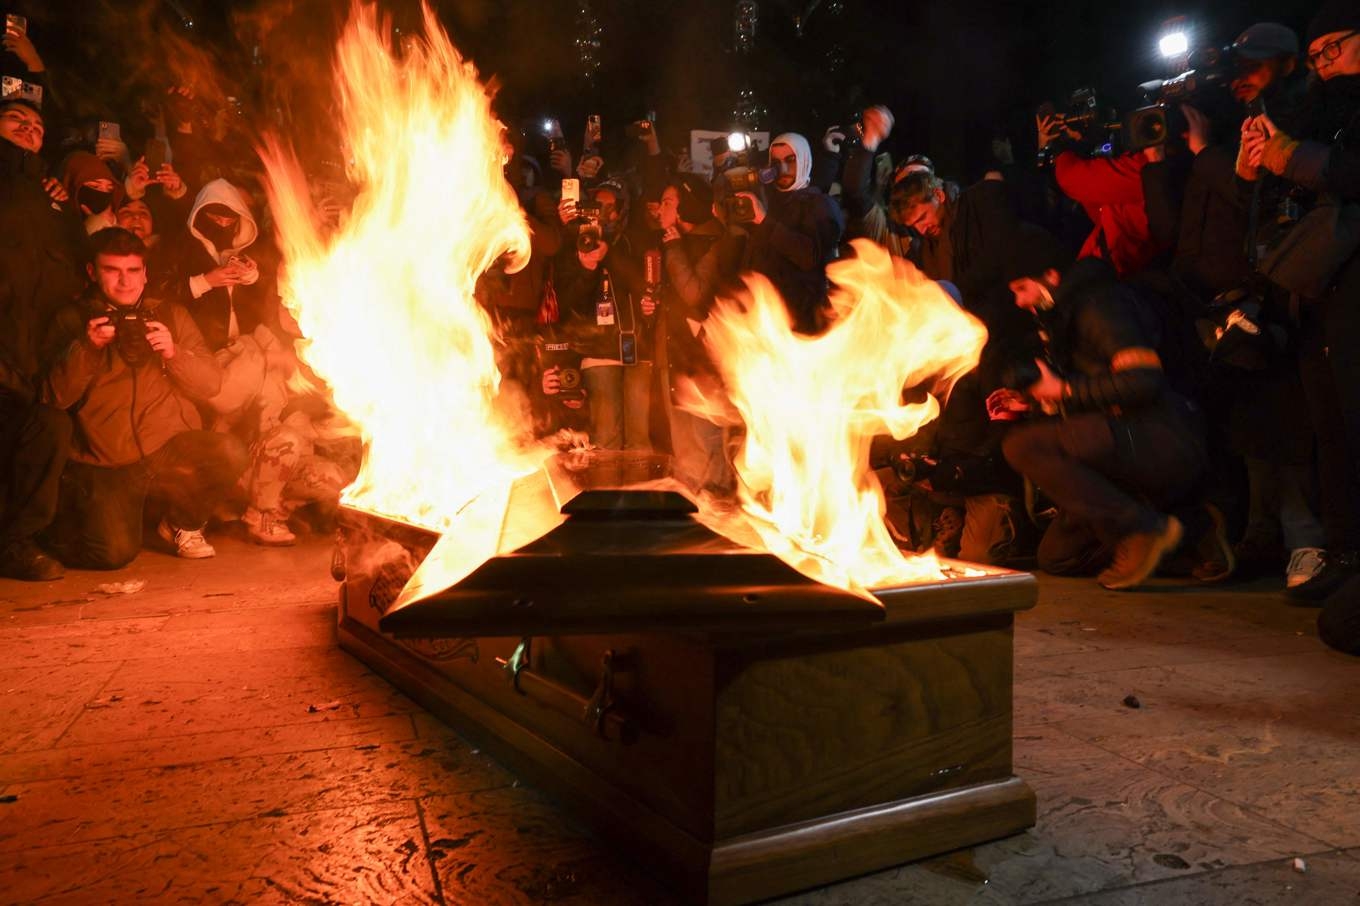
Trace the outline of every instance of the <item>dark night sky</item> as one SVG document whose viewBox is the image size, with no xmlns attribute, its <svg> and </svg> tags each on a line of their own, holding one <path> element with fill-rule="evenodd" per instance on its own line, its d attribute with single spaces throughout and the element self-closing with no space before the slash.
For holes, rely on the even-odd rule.
<svg viewBox="0 0 1360 906">
<path fill-rule="evenodd" d="M 690 127 L 726 128 L 736 89 L 748 83 L 768 106 L 775 129 L 795 128 L 813 136 L 867 102 L 887 103 L 899 117 L 893 151 L 925 151 L 965 179 L 977 174 L 993 133 L 1028 133 L 1029 113 L 1044 98 L 1062 99 L 1074 88 L 1092 84 L 1105 102 L 1126 109 L 1136 102 L 1136 84 L 1165 74 L 1154 50 L 1161 21 L 1182 14 L 1196 27 L 1197 43 L 1224 44 L 1252 21 L 1276 20 L 1302 31 L 1312 4 L 1289 0 L 1192 0 L 1186 3 L 1049 0 L 1045 2 L 853 0 L 825 0 L 808 16 L 802 38 L 793 31 L 793 10 L 808 0 L 761 0 L 757 50 L 746 58 L 731 53 L 733 0 L 591 0 L 603 28 L 602 70 L 593 94 L 582 89 L 573 37 L 578 0 L 432 0 L 457 44 L 503 85 L 500 103 L 507 120 L 553 112 L 571 133 L 590 111 L 604 114 L 607 131 L 654 108 L 667 144 L 679 144 Z M 157 23 L 200 47 L 217 49 L 223 93 L 251 94 L 231 85 L 246 76 L 249 46 L 263 45 L 265 82 L 282 82 L 284 72 L 325 85 L 325 50 L 347 5 L 341 0 L 12 0 L 10 7 L 30 14 L 34 36 L 56 66 L 86 73 L 92 95 L 121 80 L 99 71 L 152 75 L 166 61 L 186 58 L 147 40 Z M 417 1 L 385 0 L 397 25 L 412 28 L 420 17 Z M 173 27 L 181 9 L 196 18 L 193 34 Z M 837 67 L 828 60 L 836 47 L 843 62 Z"/>
</svg>

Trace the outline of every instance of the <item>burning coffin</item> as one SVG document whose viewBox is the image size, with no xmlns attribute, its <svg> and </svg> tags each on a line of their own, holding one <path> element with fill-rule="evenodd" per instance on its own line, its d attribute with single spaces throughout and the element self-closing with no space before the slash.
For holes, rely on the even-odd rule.
<svg viewBox="0 0 1360 906">
<path fill-rule="evenodd" d="M 341 644 L 419 702 L 559 800 L 598 832 L 678 884 L 688 902 L 746 903 L 1019 832 L 1035 822 L 1034 796 L 1012 770 L 1012 633 L 1014 612 L 1034 605 L 1036 584 L 1028 575 L 992 571 L 877 592 L 875 601 L 815 582 L 772 556 L 738 544 L 697 521 L 693 504 L 664 482 L 664 458 L 594 454 L 573 460 L 560 457 L 459 518 L 492 526 L 493 551 L 458 543 L 458 524 L 446 536 L 348 509 L 341 534 Z"/>
</svg>

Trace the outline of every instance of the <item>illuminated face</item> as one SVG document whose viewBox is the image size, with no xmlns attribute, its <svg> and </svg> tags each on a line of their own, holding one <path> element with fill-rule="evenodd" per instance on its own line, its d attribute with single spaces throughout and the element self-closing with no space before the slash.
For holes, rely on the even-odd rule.
<svg viewBox="0 0 1360 906">
<path fill-rule="evenodd" d="M 126 202 L 117 212 L 117 220 L 118 226 L 129 231 L 145 242 L 152 236 L 154 227 L 151 212 L 146 203 L 140 200 Z"/>
<path fill-rule="evenodd" d="M 593 196 L 595 203 L 600 207 L 600 221 L 601 227 L 608 227 L 616 225 L 620 221 L 621 214 L 618 196 L 611 189 L 597 189 Z"/>
<path fill-rule="evenodd" d="M 0 137 L 28 151 L 35 153 L 40 152 L 44 135 L 44 124 L 40 114 L 28 107 L 16 104 L 0 113 Z"/>
<path fill-rule="evenodd" d="M 783 191 L 788 191 L 794 186 L 797 180 L 797 157 L 793 148 L 789 145 L 780 143 L 771 147 L 770 154 L 770 166 L 777 168 L 779 173 L 775 183 L 777 188 Z"/>
<path fill-rule="evenodd" d="M 1320 36 L 1310 43 L 1307 54 L 1308 63 L 1324 81 L 1340 76 L 1360 75 L 1360 29 L 1351 31 L 1333 32 Z"/>
<path fill-rule="evenodd" d="M 86 268 L 90 278 L 97 283 L 104 298 L 112 304 L 123 307 L 133 307 L 141 298 L 147 283 L 147 276 L 143 257 L 139 255 L 111 255 L 101 254 Z"/>
<path fill-rule="evenodd" d="M 925 237 L 935 238 L 940 235 L 942 227 L 941 223 L 945 197 L 943 189 L 936 189 L 932 197 L 926 200 L 901 209 L 898 216 L 901 223 Z"/>
</svg>

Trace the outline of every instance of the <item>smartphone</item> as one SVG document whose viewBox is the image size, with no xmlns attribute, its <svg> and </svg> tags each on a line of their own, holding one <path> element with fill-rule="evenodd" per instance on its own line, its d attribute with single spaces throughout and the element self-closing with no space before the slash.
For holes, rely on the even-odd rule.
<svg viewBox="0 0 1360 906">
<path fill-rule="evenodd" d="M 26 34 L 27 26 L 27 20 L 25 16 L 14 14 L 6 14 L 6 31 L 16 33 L 21 35 Z"/>
<path fill-rule="evenodd" d="M 633 331 L 620 331 L 620 360 L 625 365 L 633 365 L 637 364 L 637 353 L 636 336 Z"/>
<path fill-rule="evenodd" d="M 602 141 L 602 131 L 601 118 L 599 114 L 590 114 L 587 119 L 583 146 L 583 150 L 588 153 L 597 151 Z"/>
<path fill-rule="evenodd" d="M 121 142 L 121 129 L 119 123 L 102 121 L 99 123 L 98 134 L 98 139 L 110 139 Z"/>
<path fill-rule="evenodd" d="M 144 158 L 150 174 L 154 177 L 159 169 L 167 162 L 167 149 L 165 140 L 152 138 L 147 141 L 145 148 Z"/>
<path fill-rule="evenodd" d="M 562 180 L 561 187 L 561 201 L 566 202 L 579 203 L 580 199 L 580 180 L 575 178 L 567 178 Z"/>
</svg>

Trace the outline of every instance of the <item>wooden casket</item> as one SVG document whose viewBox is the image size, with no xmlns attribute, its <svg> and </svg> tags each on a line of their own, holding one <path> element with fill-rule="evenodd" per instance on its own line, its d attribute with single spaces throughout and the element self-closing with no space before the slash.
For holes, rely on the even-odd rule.
<svg viewBox="0 0 1360 906">
<path fill-rule="evenodd" d="M 585 824 L 672 883 L 689 903 L 745 904 L 1017 833 L 1035 823 L 1035 796 L 1012 769 L 1013 614 L 1036 603 L 1036 584 L 1030 575 L 996 571 L 878 592 L 878 603 L 813 582 L 772 556 L 738 546 L 694 522 L 690 501 L 667 491 L 608 491 L 562 469 L 547 469 L 515 485 L 508 509 L 559 507 L 558 527 L 528 544 L 503 531 L 498 554 L 451 587 L 394 607 L 415 566 L 431 554 L 439 535 L 351 509 L 344 513 L 337 559 L 341 646 L 529 782 L 550 793 Z M 613 473 L 614 484 L 656 477 L 654 460 L 639 457 Z"/>
</svg>

